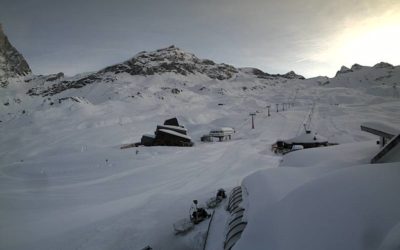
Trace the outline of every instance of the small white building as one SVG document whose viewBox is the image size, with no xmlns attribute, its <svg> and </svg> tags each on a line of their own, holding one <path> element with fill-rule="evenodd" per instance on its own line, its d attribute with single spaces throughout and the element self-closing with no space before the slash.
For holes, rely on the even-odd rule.
<svg viewBox="0 0 400 250">
<path fill-rule="evenodd" d="M 236 131 L 232 128 L 228 127 L 222 127 L 218 129 L 211 130 L 209 134 L 209 137 L 215 137 L 219 139 L 219 141 L 226 140 L 230 140 L 235 132 Z"/>
</svg>

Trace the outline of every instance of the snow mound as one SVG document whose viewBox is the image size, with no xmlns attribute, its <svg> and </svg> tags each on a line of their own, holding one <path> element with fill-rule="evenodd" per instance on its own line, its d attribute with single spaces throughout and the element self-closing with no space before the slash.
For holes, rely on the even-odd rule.
<svg viewBox="0 0 400 250">
<path fill-rule="evenodd" d="M 289 159 L 284 160 L 285 167 L 261 170 L 243 179 L 242 186 L 246 189 L 244 200 L 248 224 L 235 248 L 236 249 L 337 249 L 398 249 L 400 234 L 400 200 L 398 193 L 400 186 L 400 162 L 381 164 L 364 164 L 358 165 L 366 160 L 373 150 L 373 142 L 367 146 L 360 143 L 318 149 L 304 150 L 293 153 Z M 288 164 L 297 167 L 287 167 Z"/>
<path fill-rule="evenodd" d="M 390 245 L 400 237 L 399 230 L 391 231 L 400 221 L 400 199 L 397 192 L 400 188 L 400 169 L 399 163 L 379 165 L 363 165 L 346 168 L 327 174 L 308 182 L 292 191 L 266 209 L 258 207 L 252 209 L 248 216 L 248 225 L 242 236 L 242 240 L 237 243 L 237 249 L 361 249 L 379 249 L 387 237 L 392 238 L 384 245 Z M 263 197 L 252 197 L 251 199 L 263 199 Z"/>
</svg>

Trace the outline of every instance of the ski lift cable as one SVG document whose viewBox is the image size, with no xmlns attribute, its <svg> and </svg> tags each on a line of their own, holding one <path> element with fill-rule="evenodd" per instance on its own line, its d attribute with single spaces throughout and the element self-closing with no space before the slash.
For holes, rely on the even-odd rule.
<svg viewBox="0 0 400 250">
<path fill-rule="evenodd" d="M 310 130 L 312 122 L 312 118 L 314 114 L 315 104 L 315 102 L 313 102 L 313 105 L 311 109 L 310 113 L 308 117 L 308 120 L 306 125 L 306 129 L 309 130 Z"/>
<path fill-rule="evenodd" d="M 311 123 L 311 120 L 313 115 L 315 103 L 314 101 L 313 104 L 309 111 L 305 116 L 305 118 L 304 118 L 302 123 L 300 123 L 298 130 L 296 135 L 299 135 L 301 133 L 302 127 L 307 130 L 307 124 L 312 124 Z M 309 125 L 308 130 L 310 129 L 310 125 Z"/>
<path fill-rule="evenodd" d="M 241 126 L 240 125 L 236 131 L 237 131 L 237 132 L 241 130 L 243 127 L 247 125 L 247 123 L 250 119 L 250 117 L 249 117 L 247 118 L 246 118 L 244 122 L 243 122 Z"/>
</svg>

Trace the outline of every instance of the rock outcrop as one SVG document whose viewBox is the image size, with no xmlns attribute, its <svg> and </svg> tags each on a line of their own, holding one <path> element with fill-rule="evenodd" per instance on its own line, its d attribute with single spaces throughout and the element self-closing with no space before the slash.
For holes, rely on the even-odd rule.
<svg viewBox="0 0 400 250">
<path fill-rule="evenodd" d="M 232 66 L 225 64 L 217 64 L 211 60 L 205 59 L 203 60 L 198 58 L 193 54 L 185 52 L 174 46 L 150 52 L 141 52 L 129 60 L 128 61 L 105 68 L 98 73 L 104 73 L 111 72 L 116 74 L 125 73 L 132 75 L 143 75 L 143 76 L 166 73 L 170 72 L 182 75 L 187 75 L 199 73 L 200 74 L 204 74 L 213 79 L 223 80 L 231 78 L 234 74 L 238 72 L 237 69 Z"/>
<path fill-rule="evenodd" d="M 383 68 L 390 69 L 394 69 L 394 66 L 391 64 L 384 62 L 380 62 L 373 66 L 375 68 Z"/>
<path fill-rule="evenodd" d="M 296 74 L 294 71 L 291 71 L 283 75 L 280 75 L 281 77 L 289 79 L 299 79 L 304 80 L 305 78 L 304 76 Z"/>
<path fill-rule="evenodd" d="M 270 74 L 262 71 L 262 70 L 255 68 L 240 68 L 240 71 L 244 73 L 254 75 L 258 78 L 265 79 L 274 79 L 278 77 L 282 78 L 291 79 L 299 79 L 304 80 L 305 78 L 304 76 L 296 74 L 294 71 L 291 71 L 285 74 Z"/>
<path fill-rule="evenodd" d="M 351 70 L 354 71 L 360 70 L 366 67 L 359 64 L 355 63 L 357 64 L 352 65 Z"/>
<path fill-rule="evenodd" d="M 9 41 L 7 37 L 4 33 L 0 23 L 0 82 L 3 86 L 8 84 L 8 78 L 22 76 L 24 76 L 31 73 L 31 70 L 28 64 L 24 58 L 12 45 Z"/>
<path fill-rule="evenodd" d="M 335 77 L 340 75 L 343 74 L 351 72 L 353 72 L 353 70 L 346 67 L 347 66 L 342 66 L 340 70 L 338 71 L 337 72 L 335 76 Z"/>
</svg>

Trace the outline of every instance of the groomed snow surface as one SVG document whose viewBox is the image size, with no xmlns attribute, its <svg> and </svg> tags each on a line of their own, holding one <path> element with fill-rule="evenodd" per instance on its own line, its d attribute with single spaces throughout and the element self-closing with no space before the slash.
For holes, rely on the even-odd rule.
<svg viewBox="0 0 400 250">
<path fill-rule="evenodd" d="M 377 152 L 376 137 L 360 130 L 360 123 L 382 121 L 393 126 L 400 124 L 400 102 L 389 91 L 376 92 L 365 86 L 358 88 L 349 87 L 349 79 L 343 76 L 344 85 L 338 86 L 339 79 L 331 86 L 318 86 L 318 79 L 302 82 L 297 80 L 289 81 L 261 80 L 240 75 L 229 81 L 206 80 L 205 76 L 184 77 L 166 74 L 149 77 L 120 76 L 118 81 L 111 83 L 104 82 L 66 91 L 51 99 L 26 96 L 27 86 L 35 83 L 15 83 L 1 90 L 0 157 L 0 249 L 141 249 L 149 244 L 155 249 L 201 249 L 206 222 L 186 236 L 175 236 L 171 224 L 187 216 L 193 199 L 203 202 L 214 195 L 219 188 L 230 189 L 243 183 L 247 193 L 243 204 L 246 208 L 248 225 L 234 249 L 386 249 L 397 249 L 400 237 L 399 164 L 367 165 L 370 156 Z M 156 125 L 176 115 L 195 143 L 195 147 L 144 147 L 121 150 L 120 145 L 139 141 L 142 135 L 153 131 Z M 292 138 L 301 134 L 312 103 L 316 104 L 310 129 L 331 141 L 343 144 L 332 148 L 334 157 L 326 150 L 305 150 L 288 154 L 283 160 L 270 151 L 271 145 L 278 139 Z M 202 143 L 199 138 L 215 127 L 233 127 L 236 132 L 231 141 Z M 295 101 L 295 107 L 277 114 L 273 108 L 271 118 L 266 115 L 266 105 Z M 223 234 L 224 215 L 219 214 L 212 228 L 216 234 Z M 75 96 L 84 98 L 85 102 L 66 101 L 58 104 L 56 98 Z M 179 87 L 184 90 L 178 94 L 162 90 L 164 86 Z M 254 131 L 251 128 L 250 112 L 257 112 Z M 211 244 L 212 249 L 223 249 L 222 243 L 214 240 Z M 371 80 L 376 76 L 370 73 Z"/>
</svg>

